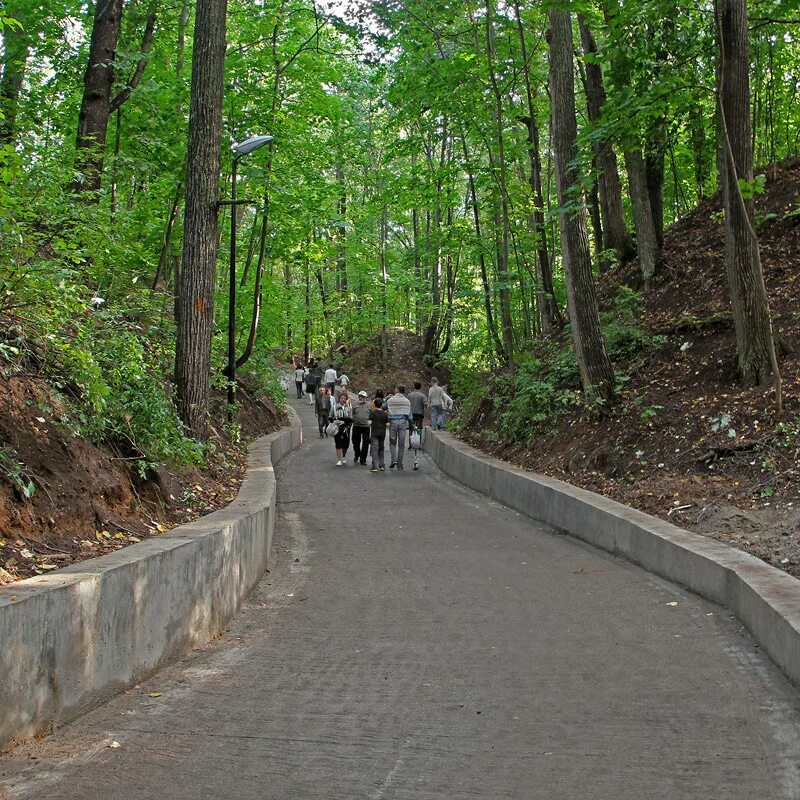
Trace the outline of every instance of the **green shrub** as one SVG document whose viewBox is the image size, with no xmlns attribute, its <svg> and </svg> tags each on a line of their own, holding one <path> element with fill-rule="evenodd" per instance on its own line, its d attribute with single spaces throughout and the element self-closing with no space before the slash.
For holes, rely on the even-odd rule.
<svg viewBox="0 0 800 800">
<path fill-rule="evenodd" d="M 171 360 L 170 354 L 151 342 L 146 344 L 118 320 L 111 320 L 109 314 L 98 315 L 82 324 L 74 340 L 59 341 L 60 363 L 63 368 L 62 381 L 76 384 L 81 392 L 75 410 L 80 432 L 93 440 L 123 443 L 146 462 L 166 462 L 177 465 L 202 462 L 203 448 L 201 444 L 187 437 L 173 405 L 169 387 L 157 377 Z"/>
<path fill-rule="evenodd" d="M 643 307 L 643 299 L 640 294 L 625 286 L 620 286 L 608 310 L 601 313 L 601 321 L 608 354 L 613 362 L 628 362 L 645 351 L 663 346 L 666 341 L 665 336 L 649 334 L 640 327 L 638 323 Z"/>
</svg>

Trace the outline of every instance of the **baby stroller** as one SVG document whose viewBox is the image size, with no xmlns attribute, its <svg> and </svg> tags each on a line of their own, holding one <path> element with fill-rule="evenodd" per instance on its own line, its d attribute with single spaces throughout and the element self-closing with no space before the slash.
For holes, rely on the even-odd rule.
<svg viewBox="0 0 800 800">
<path fill-rule="evenodd" d="M 414 457 L 413 470 L 418 470 L 418 452 L 421 442 L 420 431 L 415 430 L 410 433 L 409 445 L 414 453 Z"/>
</svg>

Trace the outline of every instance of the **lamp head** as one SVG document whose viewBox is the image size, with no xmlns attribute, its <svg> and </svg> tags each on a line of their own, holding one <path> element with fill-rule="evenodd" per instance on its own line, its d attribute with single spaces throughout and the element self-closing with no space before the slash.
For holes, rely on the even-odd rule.
<svg viewBox="0 0 800 800">
<path fill-rule="evenodd" d="M 231 149 L 236 157 L 244 156 L 262 147 L 275 139 L 272 135 L 255 135 L 237 144 L 233 144 Z"/>
</svg>

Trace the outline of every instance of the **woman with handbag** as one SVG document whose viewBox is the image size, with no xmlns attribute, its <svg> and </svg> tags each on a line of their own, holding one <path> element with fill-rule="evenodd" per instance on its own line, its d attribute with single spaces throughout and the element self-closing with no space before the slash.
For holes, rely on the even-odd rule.
<svg viewBox="0 0 800 800">
<path fill-rule="evenodd" d="M 334 407 L 334 419 L 332 425 L 335 424 L 338 429 L 334 435 L 334 441 L 338 458 L 336 466 L 341 466 L 346 465 L 346 456 L 350 443 L 350 434 L 353 421 L 353 409 L 346 391 L 343 391 Z"/>
</svg>

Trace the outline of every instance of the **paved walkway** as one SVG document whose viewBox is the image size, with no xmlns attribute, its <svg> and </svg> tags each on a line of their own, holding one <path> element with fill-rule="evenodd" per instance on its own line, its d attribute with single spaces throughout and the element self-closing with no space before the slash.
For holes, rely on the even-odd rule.
<svg viewBox="0 0 800 800">
<path fill-rule="evenodd" d="M 622 561 L 550 532 L 448 480 L 423 456 L 420 472 L 372 474 L 363 466 L 336 468 L 332 440 L 319 441 L 307 406 L 296 404 L 304 418 L 308 442 L 279 468 L 279 510 L 273 567 L 222 638 L 40 743 L 19 749 L 0 761 L 0 797 L 45 800 L 445 800 L 741 800 L 800 799 L 800 699 L 729 614 Z"/>
</svg>

